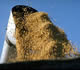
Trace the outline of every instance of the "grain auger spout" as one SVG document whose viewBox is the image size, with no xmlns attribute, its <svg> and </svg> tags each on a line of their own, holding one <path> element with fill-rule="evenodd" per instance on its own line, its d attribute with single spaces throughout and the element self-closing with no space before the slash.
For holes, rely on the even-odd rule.
<svg viewBox="0 0 80 70">
<path fill-rule="evenodd" d="M 0 63 L 6 63 L 11 59 L 15 60 L 15 59 L 17 55 L 16 50 L 16 40 L 15 33 L 16 27 L 13 16 L 13 13 L 15 17 L 16 16 L 15 13 L 20 14 L 20 13 L 22 14 L 18 17 L 21 17 L 21 15 L 24 15 L 24 12 L 30 14 L 28 13 L 33 13 L 38 11 L 32 8 L 32 7 L 21 5 L 16 5 L 18 6 L 14 6 L 10 12 L 10 15 L 7 27 L 7 29 L 4 42 L 3 48 L 1 56 Z"/>
<path fill-rule="evenodd" d="M 64 59 L 67 57 L 65 56 L 71 57 L 71 54 L 74 54 L 74 50 L 73 50 L 72 46 L 67 38 L 65 33 L 64 30 L 63 30 L 58 27 L 54 25 L 48 16 L 48 13 L 43 12 L 39 12 L 35 9 L 32 8 L 32 7 L 20 5 L 16 5 L 18 6 L 13 7 L 10 13 L 10 16 L 8 24 L 6 33 L 6 37 L 4 41 L 3 49 L 0 62 L 3 63 L 13 62 L 22 61 L 30 61 L 45 60 L 49 60 Z"/>
</svg>

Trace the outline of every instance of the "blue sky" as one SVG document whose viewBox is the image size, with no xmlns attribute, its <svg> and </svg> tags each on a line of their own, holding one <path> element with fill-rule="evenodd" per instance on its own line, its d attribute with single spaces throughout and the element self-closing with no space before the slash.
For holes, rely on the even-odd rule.
<svg viewBox="0 0 80 70">
<path fill-rule="evenodd" d="M 5 37 L 6 28 L 7 26 L 10 13 L 11 8 L 16 5 L 26 5 L 31 6 L 39 11 L 47 12 L 54 24 L 58 26 L 64 30 L 67 35 L 68 39 L 72 41 L 72 43 L 78 47 L 80 47 L 80 36 L 79 38 L 80 34 L 80 30 L 79 32 L 80 28 L 80 0 L 0 0 L 0 54 L 1 54 L 4 41 Z"/>
</svg>

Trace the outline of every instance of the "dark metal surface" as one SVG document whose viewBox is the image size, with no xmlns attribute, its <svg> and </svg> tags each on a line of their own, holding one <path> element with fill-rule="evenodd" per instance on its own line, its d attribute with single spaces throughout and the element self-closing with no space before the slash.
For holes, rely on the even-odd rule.
<svg viewBox="0 0 80 70">
<path fill-rule="evenodd" d="M 58 70 L 63 69 L 72 69 L 70 70 L 77 69 L 75 70 L 80 69 L 80 58 L 76 59 L 66 60 L 48 60 L 36 61 L 32 61 L 20 62 L 5 64 L 1 64 L 0 66 L 0 70 L 5 69 L 6 70 L 7 69 L 11 69 L 9 70 L 13 69 L 17 69 L 30 70 L 51 70 L 60 69 Z"/>
</svg>

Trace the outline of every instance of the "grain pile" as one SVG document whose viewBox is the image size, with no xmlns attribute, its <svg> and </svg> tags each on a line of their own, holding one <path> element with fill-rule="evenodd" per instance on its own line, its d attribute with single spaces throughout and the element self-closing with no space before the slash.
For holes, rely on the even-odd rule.
<svg viewBox="0 0 80 70">
<path fill-rule="evenodd" d="M 25 9 L 27 8 L 21 8 L 25 11 L 22 12 L 18 11 L 19 12 L 13 11 L 13 15 L 16 26 L 16 32 L 15 34 L 16 38 L 16 42 L 17 56 L 16 60 L 19 61 L 25 61 L 40 60 L 47 60 L 51 59 L 64 58 L 66 54 L 69 55 L 74 52 L 72 47 L 70 43 L 67 39 L 66 35 L 63 30 L 53 24 L 48 16 L 48 14 L 43 12 L 36 12 L 38 11 L 32 12 L 23 12 L 26 11 L 24 10 L 29 11 Z"/>
</svg>

